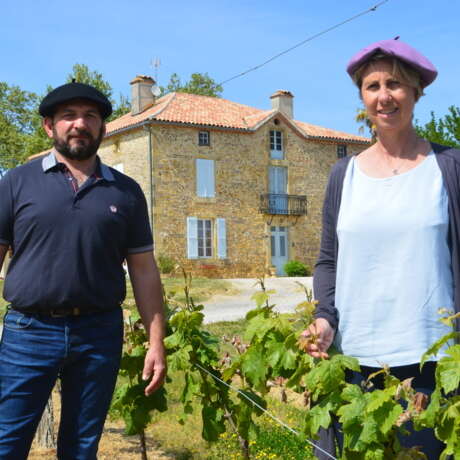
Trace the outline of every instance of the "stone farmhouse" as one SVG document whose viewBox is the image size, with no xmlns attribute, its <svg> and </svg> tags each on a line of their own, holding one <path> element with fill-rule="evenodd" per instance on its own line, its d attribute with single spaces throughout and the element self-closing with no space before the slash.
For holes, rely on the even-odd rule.
<svg viewBox="0 0 460 460">
<path fill-rule="evenodd" d="M 174 259 L 195 276 L 218 277 L 254 277 L 273 274 L 284 275 L 283 266 L 287 261 L 297 259 L 313 267 L 319 248 L 322 201 L 330 167 L 340 157 L 360 152 L 369 145 L 369 139 L 294 120 L 293 95 L 287 91 L 277 91 L 270 97 L 272 110 L 262 110 L 223 99 L 183 93 L 170 93 L 160 98 L 155 97 L 152 91 L 154 81 L 148 76 L 138 76 L 131 83 L 131 112 L 109 123 L 99 151 L 102 161 L 132 177 L 140 183 L 147 200 L 154 237 L 156 256 L 165 255 Z"/>
</svg>

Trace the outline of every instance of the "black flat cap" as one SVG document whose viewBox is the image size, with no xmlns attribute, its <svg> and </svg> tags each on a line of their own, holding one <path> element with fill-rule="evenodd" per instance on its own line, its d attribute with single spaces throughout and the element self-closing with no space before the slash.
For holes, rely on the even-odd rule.
<svg viewBox="0 0 460 460">
<path fill-rule="evenodd" d="M 105 119 L 111 115 L 112 111 L 112 104 L 104 94 L 92 86 L 85 84 L 76 82 L 72 82 L 58 87 L 53 90 L 47 95 L 43 99 L 39 107 L 39 114 L 44 117 L 53 115 L 57 105 L 67 102 L 74 99 L 85 99 L 96 103 L 100 109 L 102 118 Z"/>
</svg>

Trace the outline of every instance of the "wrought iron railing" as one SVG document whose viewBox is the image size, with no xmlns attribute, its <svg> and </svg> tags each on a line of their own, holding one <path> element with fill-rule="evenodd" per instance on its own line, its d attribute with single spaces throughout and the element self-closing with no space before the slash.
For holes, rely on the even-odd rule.
<svg viewBox="0 0 460 460">
<path fill-rule="evenodd" d="M 275 215 L 296 215 L 298 216 L 307 214 L 307 197 L 303 195 L 271 194 L 264 194 L 260 195 L 260 207 L 259 209 L 261 213 Z"/>
</svg>

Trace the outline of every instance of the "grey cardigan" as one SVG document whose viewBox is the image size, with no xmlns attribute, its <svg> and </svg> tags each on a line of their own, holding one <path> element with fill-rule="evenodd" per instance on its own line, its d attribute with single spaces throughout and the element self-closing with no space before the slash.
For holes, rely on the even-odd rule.
<svg viewBox="0 0 460 460">
<path fill-rule="evenodd" d="M 338 243 L 336 229 L 341 200 L 344 177 L 350 157 L 345 157 L 337 162 L 332 168 L 324 199 L 322 222 L 322 236 L 319 257 L 315 266 L 314 277 L 314 291 L 318 304 L 315 317 L 327 319 L 333 328 L 337 329 L 339 319 L 335 305 L 335 292 L 336 266 L 338 251 Z M 448 196 L 449 227 L 448 242 L 451 253 L 454 284 L 454 303 L 456 312 L 460 311 L 460 150 L 432 143 L 432 147 L 439 165 Z M 325 430 L 321 429 L 318 446 L 335 456 L 335 438 L 333 428 Z M 321 460 L 330 458 L 316 449 L 314 454 Z M 460 320 L 456 320 L 456 329 L 460 331 Z"/>
</svg>

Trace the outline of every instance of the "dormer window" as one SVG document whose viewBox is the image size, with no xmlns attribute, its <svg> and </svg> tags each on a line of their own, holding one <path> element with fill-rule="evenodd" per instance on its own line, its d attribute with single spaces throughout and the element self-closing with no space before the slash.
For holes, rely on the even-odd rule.
<svg viewBox="0 0 460 460">
<path fill-rule="evenodd" d="M 342 158 L 347 156 L 347 145 L 337 145 L 337 156 L 338 158 Z"/>
<path fill-rule="evenodd" d="M 209 146 L 210 144 L 210 135 L 209 131 L 199 131 L 198 136 L 198 145 L 201 146 Z"/>
<path fill-rule="evenodd" d="M 277 130 L 270 130 L 270 155 L 271 159 L 284 159 L 283 139 L 282 132 Z"/>
</svg>

